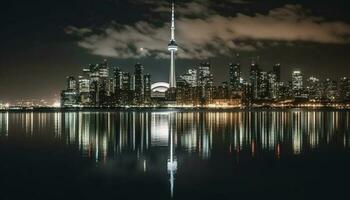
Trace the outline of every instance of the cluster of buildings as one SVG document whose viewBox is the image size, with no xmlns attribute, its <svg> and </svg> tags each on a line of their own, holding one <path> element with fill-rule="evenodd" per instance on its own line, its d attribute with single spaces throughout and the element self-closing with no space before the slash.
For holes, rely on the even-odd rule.
<svg viewBox="0 0 350 200">
<path fill-rule="evenodd" d="M 0 110 L 6 110 L 10 109 L 13 110 L 24 109 L 43 108 L 60 107 L 59 102 L 52 103 L 47 101 L 44 99 L 21 99 L 19 100 L 12 100 L 11 103 L 7 102 L 1 102 L 0 100 Z"/>
<path fill-rule="evenodd" d="M 7 103 L 1 103 L 0 101 L 0 110 L 4 110 L 8 109 L 10 105 Z"/>
<path fill-rule="evenodd" d="M 240 68 L 239 61 L 230 68 L 230 84 L 231 88 L 238 88 L 243 91 L 244 101 L 249 104 L 260 103 L 280 103 L 282 104 L 286 102 L 301 103 L 311 103 L 323 104 L 350 103 L 350 78 L 344 77 L 338 80 L 334 80 L 329 78 L 322 80 L 314 76 L 306 77 L 303 75 L 302 71 L 298 70 L 292 71 L 291 78 L 289 81 L 281 81 L 281 64 L 275 64 L 270 71 L 264 71 L 257 63 L 253 62 L 251 64 L 249 77 L 246 81 L 239 76 L 235 76 L 234 74 L 240 74 Z M 241 82 L 237 80 L 244 80 Z"/>
<path fill-rule="evenodd" d="M 72 76 L 67 76 L 66 89 L 61 92 L 61 106 L 68 107 L 80 106 L 93 107 L 111 107 L 115 106 L 144 105 L 151 105 L 152 101 L 151 96 L 151 74 L 144 74 L 144 66 L 139 63 L 135 65 L 135 71 L 133 75 L 128 72 L 123 72 L 118 67 L 110 68 L 106 59 L 104 62 L 100 64 L 90 65 L 83 69 L 83 75 L 78 77 L 78 79 Z"/>
<path fill-rule="evenodd" d="M 168 46 L 168 50 L 171 56 L 169 75 L 169 83 L 162 82 L 152 83 L 150 74 L 145 74 L 143 65 L 139 63 L 135 65 L 133 74 L 123 71 L 116 67 L 110 67 L 106 59 L 103 63 L 90 65 L 83 70 L 83 75 L 77 78 L 69 76 L 67 79 L 66 89 L 61 92 L 61 107 L 93 107 L 162 106 L 167 105 L 181 107 L 235 107 L 265 105 L 282 106 L 295 103 L 320 104 L 343 103 L 350 102 L 350 78 L 343 77 L 339 81 L 330 79 L 322 80 L 315 77 L 309 77 L 306 80 L 301 71 L 293 71 L 290 81 L 281 81 L 281 64 L 274 65 L 270 71 L 264 71 L 260 66 L 258 62 L 252 61 L 250 69 L 249 77 L 243 79 L 241 71 L 241 66 L 239 59 L 228 65 L 229 80 L 219 85 L 214 85 L 211 62 L 204 62 L 180 76 L 176 77 L 175 66 L 175 58 L 178 46 L 175 40 L 175 11 L 174 4 L 172 4 L 171 15 L 171 37 Z"/>
<path fill-rule="evenodd" d="M 90 65 L 83 69 L 83 75 L 77 78 L 70 76 L 67 77 L 66 89 L 61 92 L 61 107 L 101 107 L 154 106 L 170 105 L 182 107 L 188 107 L 209 106 L 218 107 L 222 106 L 233 107 L 249 106 L 261 104 L 283 104 L 287 102 L 302 103 L 317 103 L 321 104 L 338 103 L 346 103 L 350 102 L 350 78 L 344 77 L 338 80 L 327 79 L 321 80 L 313 76 L 306 78 L 301 71 L 293 71 L 289 81 L 281 81 L 281 64 L 275 64 L 270 71 L 264 71 L 254 60 L 251 64 L 248 78 L 243 78 L 241 70 L 241 64 L 237 58 L 237 61 L 229 64 L 227 70 L 229 73 L 229 80 L 223 82 L 219 85 L 214 85 L 214 77 L 211 71 L 211 63 L 207 62 L 201 63 L 194 68 L 188 69 L 186 73 L 176 77 L 175 87 L 170 87 L 169 83 L 161 82 L 152 82 L 150 74 L 144 72 L 144 66 L 138 62 L 134 67 L 133 73 L 123 71 L 117 67 L 111 67 L 106 60 L 99 64 Z"/>
</svg>

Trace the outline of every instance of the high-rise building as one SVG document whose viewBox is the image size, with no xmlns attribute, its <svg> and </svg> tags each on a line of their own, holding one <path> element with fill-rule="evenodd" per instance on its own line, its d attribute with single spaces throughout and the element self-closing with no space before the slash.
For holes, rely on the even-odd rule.
<svg viewBox="0 0 350 200">
<path fill-rule="evenodd" d="M 119 69 L 120 68 L 114 68 L 114 85 L 115 83 L 114 90 L 114 101 L 116 105 L 130 105 L 133 103 L 132 84 L 132 78 L 130 74 L 131 73 L 124 72 Z"/>
<path fill-rule="evenodd" d="M 132 82 L 132 78 L 130 74 L 130 73 L 125 72 L 121 72 L 120 79 L 121 77 L 120 94 L 121 98 L 120 104 L 123 105 L 131 105 L 132 103 L 133 97 Z"/>
<path fill-rule="evenodd" d="M 68 76 L 66 80 L 67 80 L 67 90 L 76 91 L 78 89 L 77 84 L 77 80 L 72 76 Z"/>
<path fill-rule="evenodd" d="M 230 63 L 229 67 L 229 71 L 230 87 L 233 91 L 241 91 L 242 89 L 242 85 L 241 68 L 240 63 L 238 59 L 238 54 L 237 57 L 237 61 L 234 63 Z"/>
<path fill-rule="evenodd" d="M 139 105 L 143 104 L 144 96 L 144 82 L 143 78 L 144 78 L 143 72 L 144 70 L 144 66 L 139 63 L 138 62 L 135 66 L 134 81 L 135 102 L 138 106 Z"/>
<path fill-rule="evenodd" d="M 245 104 L 248 105 L 251 103 L 252 99 L 252 93 L 251 89 L 252 89 L 251 83 L 245 80 L 243 80 L 242 87 L 243 91 L 242 95 L 242 99 Z"/>
<path fill-rule="evenodd" d="M 61 96 L 60 100 L 61 104 L 61 107 L 70 107 L 78 105 L 79 99 L 79 95 L 78 91 L 77 82 L 75 78 L 71 76 L 68 76 L 67 79 L 66 86 L 66 90 L 61 91 Z"/>
<path fill-rule="evenodd" d="M 109 77 L 109 73 L 108 62 L 106 59 L 102 62 L 104 63 L 99 64 L 99 70 L 98 68 L 99 72 L 99 77 L 102 78 L 107 78 Z"/>
<path fill-rule="evenodd" d="M 268 73 L 268 93 L 269 99 L 276 100 L 278 99 L 278 83 L 280 82 L 276 80 L 278 79 L 275 71 L 274 70 Z"/>
<path fill-rule="evenodd" d="M 251 66 L 249 79 L 250 79 L 251 90 L 249 97 L 250 95 L 252 99 L 257 99 L 259 98 L 259 94 L 260 76 L 260 69 L 258 65 L 258 64 L 255 63 L 255 61 L 252 61 Z"/>
<path fill-rule="evenodd" d="M 278 63 L 273 66 L 273 70 L 272 71 L 274 75 L 275 73 L 276 78 L 276 82 L 280 82 L 281 80 L 281 67 L 280 63 Z"/>
<path fill-rule="evenodd" d="M 116 105 L 120 105 L 121 104 L 122 94 L 122 87 L 123 77 L 123 73 L 118 66 L 113 69 L 113 75 L 114 93 L 114 100 Z"/>
<path fill-rule="evenodd" d="M 113 91 L 110 91 L 111 88 L 110 85 L 111 84 L 109 74 L 109 69 L 108 65 L 107 60 L 104 60 L 104 62 L 100 64 L 90 65 L 82 71 L 86 74 L 84 75 L 89 78 L 90 82 L 90 91 L 91 105 L 94 106 L 105 106 L 110 103 L 109 102 L 111 95 Z"/>
<path fill-rule="evenodd" d="M 294 94 L 295 95 L 293 96 L 298 98 L 302 96 L 303 92 L 303 75 L 301 71 L 297 70 L 295 71 L 293 71 L 292 76 L 292 90 Z"/>
<path fill-rule="evenodd" d="M 293 71 L 292 76 L 292 88 L 295 92 L 296 91 L 303 89 L 303 76 L 301 72 L 302 71 Z"/>
<path fill-rule="evenodd" d="M 211 73 L 211 66 L 210 62 L 204 62 L 206 63 L 201 63 L 198 68 L 198 74 L 197 85 L 200 86 L 212 85 L 213 83 L 213 75 Z"/>
<path fill-rule="evenodd" d="M 319 79 L 313 76 L 312 76 L 307 79 L 306 91 L 309 99 L 309 100 L 318 102 L 322 100 L 323 92 L 322 85 Z"/>
<path fill-rule="evenodd" d="M 350 100 L 350 78 L 346 77 L 342 77 L 339 82 L 339 93 L 338 91 L 339 100 L 342 102 L 349 102 Z"/>
<path fill-rule="evenodd" d="M 213 76 L 210 70 L 211 69 L 211 65 L 210 62 L 204 62 L 206 63 L 201 63 L 198 68 L 198 72 L 197 87 L 199 91 L 198 91 L 200 95 L 201 101 L 201 103 L 205 103 L 207 104 L 211 102 L 212 98 L 213 80 Z"/>
<path fill-rule="evenodd" d="M 98 84 L 99 90 L 99 101 L 97 105 L 100 106 L 108 106 L 110 103 L 111 96 L 112 92 L 110 86 L 111 84 L 109 74 L 109 68 L 107 60 L 105 59 L 102 63 L 98 65 L 99 80 Z"/>
<path fill-rule="evenodd" d="M 90 95 L 90 80 L 86 78 L 83 76 L 79 76 L 79 100 L 81 105 L 88 106 L 91 104 Z"/>
<path fill-rule="evenodd" d="M 63 90 L 61 93 L 61 97 L 60 101 L 61 103 L 61 107 L 70 107 L 77 106 L 78 104 L 78 93 L 75 91 L 67 90 Z"/>
<path fill-rule="evenodd" d="M 149 74 L 145 74 L 143 79 L 144 83 L 143 86 L 144 84 L 144 102 L 142 103 L 146 104 L 150 104 L 151 102 L 151 92 L 152 94 L 151 85 L 151 75 Z"/>
<path fill-rule="evenodd" d="M 171 37 L 170 42 L 168 46 L 168 50 L 170 51 L 171 55 L 170 71 L 169 78 L 169 82 L 170 88 L 176 88 L 176 80 L 175 61 L 175 54 L 178 49 L 178 46 L 175 40 L 175 13 L 174 2 L 172 2 L 171 15 Z"/>
<path fill-rule="evenodd" d="M 268 73 L 264 71 L 261 71 L 260 74 L 259 78 L 260 84 L 258 86 L 259 89 L 258 92 L 259 99 L 261 99 L 265 100 L 269 98 L 269 84 Z"/>
<path fill-rule="evenodd" d="M 193 92 L 195 88 L 190 85 L 190 84 L 183 79 L 179 79 L 177 83 L 177 87 L 176 98 L 177 105 L 193 105 Z"/>
<path fill-rule="evenodd" d="M 329 79 L 328 77 L 324 82 L 324 97 L 327 102 L 335 102 L 337 99 L 337 81 Z"/>
</svg>

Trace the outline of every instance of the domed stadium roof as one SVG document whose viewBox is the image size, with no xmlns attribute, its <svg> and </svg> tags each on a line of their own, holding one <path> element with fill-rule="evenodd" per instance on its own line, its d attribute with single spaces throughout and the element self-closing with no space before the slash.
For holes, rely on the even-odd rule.
<svg viewBox="0 0 350 200">
<path fill-rule="evenodd" d="M 162 93 L 167 91 L 169 88 L 169 83 L 163 82 L 157 82 L 153 84 L 152 83 L 151 88 L 152 92 L 162 92 Z"/>
</svg>

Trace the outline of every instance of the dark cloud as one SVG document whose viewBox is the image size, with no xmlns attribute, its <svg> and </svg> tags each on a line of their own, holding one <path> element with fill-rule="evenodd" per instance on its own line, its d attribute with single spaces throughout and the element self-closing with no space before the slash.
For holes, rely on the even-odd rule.
<svg viewBox="0 0 350 200">
<path fill-rule="evenodd" d="M 74 34 L 80 36 L 82 36 L 88 33 L 90 33 L 93 31 L 89 28 L 80 28 L 73 26 L 67 26 L 64 30 L 66 34 Z"/>
<path fill-rule="evenodd" d="M 250 51 L 263 47 L 258 41 L 298 42 L 307 42 L 331 44 L 345 44 L 350 42 L 349 38 L 350 34 L 350 25 L 346 23 L 338 21 L 329 22 L 322 18 L 311 15 L 310 11 L 305 9 L 299 5 L 285 5 L 284 7 L 272 9 L 266 14 L 261 14 L 247 15 L 239 13 L 230 17 L 226 17 L 216 13 L 208 8 L 205 3 L 190 2 L 182 5 L 177 8 L 178 17 L 176 23 L 177 28 L 176 32 L 180 49 L 178 53 L 178 58 L 191 59 L 204 59 L 221 55 L 230 55 L 234 51 L 238 50 L 243 51 Z M 106 57 L 123 58 L 137 58 L 149 56 L 153 56 L 157 58 L 163 58 L 168 56 L 166 46 L 169 36 L 169 24 L 165 23 L 161 26 L 154 26 L 151 22 L 141 21 L 131 25 L 118 25 L 112 23 L 100 33 L 92 33 L 90 29 L 71 27 L 66 28 L 67 33 L 81 36 L 78 45 L 90 51 L 92 54 Z M 186 16 L 200 14 L 203 13 L 208 13 L 204 18 L 196 18 Z M 155 7 L 154 11 L 162 12 L 166 9 L 162 3 L 159 7 Z M 255 44 L 250 41 L 257 41 Z"/>
</svg>

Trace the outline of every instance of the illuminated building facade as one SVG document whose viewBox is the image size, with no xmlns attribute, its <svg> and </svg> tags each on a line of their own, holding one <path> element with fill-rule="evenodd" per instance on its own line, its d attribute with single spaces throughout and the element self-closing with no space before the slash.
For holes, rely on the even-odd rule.
<svg viewBox="0 0 350 200">
<path fill-rule="evenodd" d="M 259 99 L 259 93 L 260 77 L 260 73 L 261 71 L 258 65 L 258 64 L 255 63 L 255 61 L 252 61 L 251 65 L 249 78 L 250 82 L 250 87 L 251 85 L 249 97 L 250 95 L 252 100 Z"/>
<path fill-rule="evenodd" d="M 328 78 L 324 81 L 324 97 L 326 102 L 336 102 L 338 93 L 337 88 L 337 82 L 334 80 L 332 80 Z"/>
<path fill-rule="evenodd" d="M 237 61 L 234 63 L 230 63 L 229 66 L 229 81 L 231 90 L 236 91 L 241 91 L 242 89 L 242 80 L 241 69 L 241 65 L 238 59 L 238 55 L 237 57 Z"/>
<path fill-rule="evenodd" d="M 138 62 L 135 66 L 134 81 L 134 90 L 135 104 L 138 105 L 142 105 L 144 100 L 144 66 L 139 63 Z"/>
<path fill-rule="evenodd" d="M 323 91 L 323 86 L 319 79 L 313 76 L 312 76 L 307 79 L 306 91 L 308 95 L 309 100 L 314 102 L 318 102 L 322 101 Z"/>
<path fill-rule="evenodd" d="M 297 71 L 293 71 L 292 76 L 292 90 L 294 94 L 294 98 L 301 98 L 303 94 L 303 75 L 301 71 L 299 70 L 295 70 Z"/>
<path fill-rule="evenodd" d="M 151 83 L 151 75 L 149 74 L 145 74 L 143 79 L 144 83 L 143 82 L 144 89 L 143 87 L 144 98 L 142 103 L 144 104 L 148 104 L 148 105 L 152 103 L 151 92 L 152 94 Z"/>
<path fill-rule="evenodd" d="M 339 82 L 339 89 L 338 96 L 340 101 L 343 102 L 350 102 L 350 78 L 346 77 L 342 77 Z"/>
</svg>

